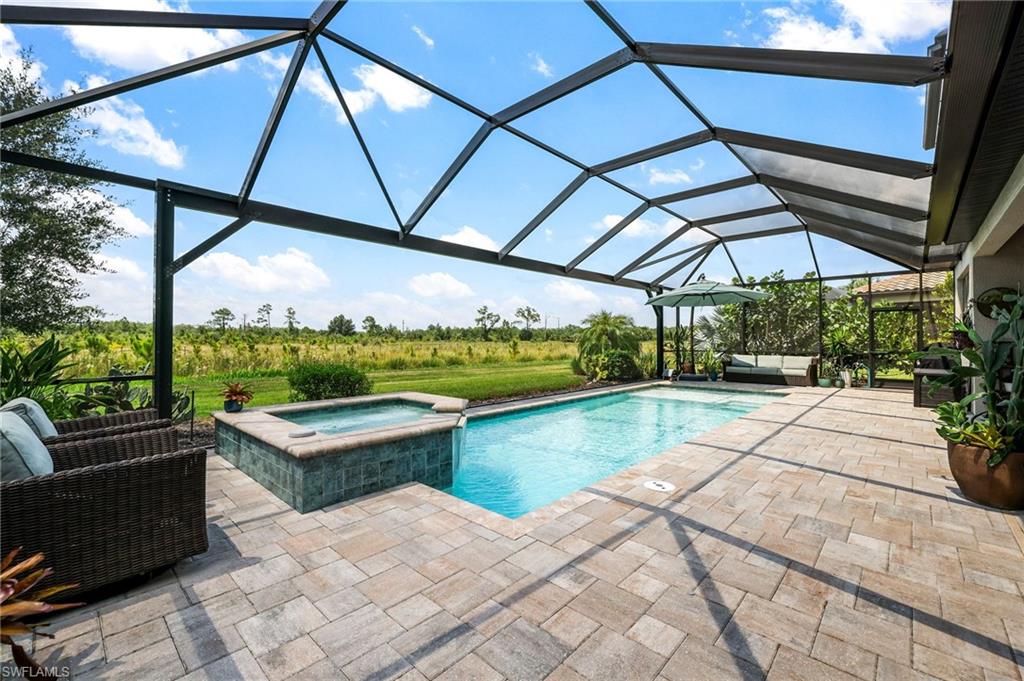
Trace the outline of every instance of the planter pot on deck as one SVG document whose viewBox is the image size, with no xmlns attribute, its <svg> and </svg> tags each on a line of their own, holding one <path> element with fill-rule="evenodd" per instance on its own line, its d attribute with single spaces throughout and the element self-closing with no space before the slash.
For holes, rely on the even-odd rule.
<svg viewBox="0 0 1024 681">
<path fill-rule="evenodd" d="M 819 387 L 828 388 L 832 387 L 832 378 L 818 378 L 817 382 L 818 382 Z"/>
<path fill-rule="evenodd" d="M 229 413 L 233 413 L 240 412 L 243 408 L 243 403 L 235 400 L 224 400 L 224 411 Z"/>
<path fill-rule="evenodd" d="M 951 472 L 960 490 L 968 499 L 984 505 L 1006 510 L 1024 510 L 1024 452 L 1011 453 L 999 464 L 993 467 L 986 465 L 991 451 L 983 448 L 966 445 L 948 443 L 948 459 Z"/>
<path fill-rule="evenodd" d="M 834 386 L 841 389 L 845 387 L 846 383 L 844 379 L 842 378 L 834 378 L 833 381 Z"/>
</svg>

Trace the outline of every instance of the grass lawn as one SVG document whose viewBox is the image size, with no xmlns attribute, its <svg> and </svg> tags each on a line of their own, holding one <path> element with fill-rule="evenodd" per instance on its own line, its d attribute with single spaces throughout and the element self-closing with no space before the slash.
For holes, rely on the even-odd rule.
<svg viewBox="0 0 1024 681">
<path fill-rule="evenodd" d="M 513 396 L 539 391 L 552 391 L 574 387 L 582 383 L 585 379 L 572 373 L 566 361 L 506 365 L 494 365 L 475 367 L 457 367 L 369 372 L 376 393 L 410 390 L 464 398 L 473 400 Z M 196 393 L 196 416 L 201 419 L 209 417 L 211 412 L 222 409 L 223 401 L 219 394 L 225 379 L 221 377 L 190 377 L 175 379 L 175 389 L 194 389 Z M 286 376 L 277 376 L 243 379 L 255 393 L 251 406 L 269 405 L 287 402 L 289 389 Z"/>
</svg>

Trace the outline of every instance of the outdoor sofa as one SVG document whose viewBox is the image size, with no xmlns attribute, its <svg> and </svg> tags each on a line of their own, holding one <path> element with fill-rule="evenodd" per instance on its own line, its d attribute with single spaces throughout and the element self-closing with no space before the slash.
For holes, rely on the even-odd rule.
<svg viewBox="0 0 1024 681">
<path fill-rule="evenodd" d="M 724 380 L 768 384 L 803 386 L 814 386 L 817 382 L 818 356 L 734 354 L 724 360 Z"/>
<path fill-rule="evenodd" d="M 44 565 L 55 571 L 48 584 L 79 584 L 75 589 L 60 594 L 61 601 L 128 578 L 151 572 L 207 550 L 206 517 L 206 451 L 202 448 L 179 449 L 175 429 L 165 428 L 44 445 L 18 417 L 0 411 L 4 468 L 0 486 L 0 553 L 21 547 L 23 557 L 44 552 Z"/>
</svg>

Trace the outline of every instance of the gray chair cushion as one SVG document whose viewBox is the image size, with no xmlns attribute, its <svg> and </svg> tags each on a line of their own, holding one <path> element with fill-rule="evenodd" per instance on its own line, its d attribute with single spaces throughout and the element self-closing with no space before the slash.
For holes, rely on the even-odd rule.
<svg viewBox="0 0 1024 681">
<path fill-rule="evenodd" d="M 753 374 L 770 375 L 782 375 L 782 369 L 775 367 L 763 367 L 760 366 L 751 368 L 749 373 Z"/>
<path fill-rule="evenodd" d="M 0 411 L 12 412 L 24 420 L 38 438 L 52 437 L 58 435 L 56 428 L 39 403 L 29 398 L 21 397 L 12 400 L 0 407 Z"/>
<path fill-rule="evenodd" d="M 738 367 L 730 365 L 726 367 L 726 373 L 731 374 L 748 374 L 756 367 L 744 366 L 740 366 Z"/>
<path fill-rule="evenodd" d="M 783 368 L 781 371 L 782 375 L 787 376 L 806 376 L 806 369 L 801 369 Z"/>
<path fill-rule="evenodd" d="M 782 366 L 785 369 L 798 369 L 805 372 L 811 364 L 814 358 L 813 357 L 799 356 L 784 356 Z"/>
<path fill-rule="evenodd" d="M 53 461 L 46 448 L 24 420 L 11 411 L 1 411 L 0 416 L 0 476 L 5 481 L 14 480 L 53 473 Z"/>
<path fill-rule="evenodd" d="M 782 363 L 783 359 L 781 355 L 757 355 L 757 367 L 764 367 L 781 369 L 783 365 Z"/>
<path fill-rule="evenodd" d="M 733 355 L 730 363 L 731 367 L 752 367 L 757 366 L 756 356 L 752 355 L 746 355 L 742 354 L 740 355 Z"/>
</svg>

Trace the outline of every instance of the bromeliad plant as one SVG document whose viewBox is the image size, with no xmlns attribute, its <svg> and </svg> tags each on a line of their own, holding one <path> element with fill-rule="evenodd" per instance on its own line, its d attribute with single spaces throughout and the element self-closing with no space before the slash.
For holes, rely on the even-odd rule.
<svg viewBox="0 0 1024 681">
<path fill-rule="evenodd" d="M 991 451 L 987 463 L 991 468 L 1002 462 L 1011 452 L 1024 451 L 1024 296 L 1018 293 L 1006 296 L 1005 300 L 1013 304 L 1012 309 L 996 309 L 997 324 L 990 338 L 985 339 L 974 329 L 959 321 L 954 329 L 966 335 L 972 344 L 962 349 L 933 348 L 914 357 L 947 357 L 954 361 L 949 374 L 930 380 L 932 393 L 939 387 L 956 387 L 977 380 L 977 391 L 956 402 L 943 402 L 935 410 L 941 425 L 937 432 L 948 442 L 985 448 Z M 1004 388 L 1000 375 L 1006 366 L 1012 367 L 1012 378 L 1008 392 Z M 977 400 L 983 401 L 985 411 L 974 418 L 968 413 L 969 406 Z"/>
<path fill-rule="evenodd" d="M 20 547 L 9 552 L 0 563 L 0 643 L 10 646 L 13 660 L 18 667 L 27 670 L 28 678 L 53 679 L 51 675 L 35 661 L 13 637 L 18 635 L 29 634 L 53 638 L 50 634 L 38 631 L 39 623 L 27 623 L 23 619 L 79 606 L 83 603 L 49 604 L 44 600 L 64 591 L 77 587 L 76 584 L 53 586 L 32 591 L 43 580 L 52 574 L 52 568 L 36 568 L 44 561 L 44 553 L 37 553 L 15 565 L 15 560 L 20 552 Z"/>
<path fill-rule="evenodd" d="M 235 382 L 236 383 L 227 382 L 221 394 L 226 401 L 233 401 L 241 404 L 245 404 L 249 402 L 253 399 L 253 392 L 250 387 L 246 384 Z"/>
</svg>

